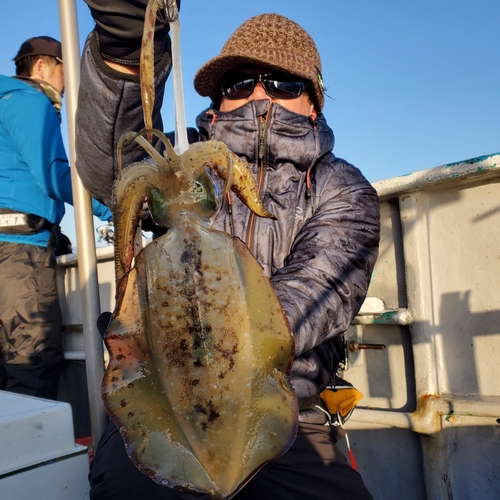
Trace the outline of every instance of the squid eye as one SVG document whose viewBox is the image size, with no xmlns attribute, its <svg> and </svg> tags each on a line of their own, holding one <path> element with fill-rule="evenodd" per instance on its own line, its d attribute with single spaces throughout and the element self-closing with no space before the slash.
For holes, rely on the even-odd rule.
<svg viewBox="0 0 500 500">
<path fill-rule="evenodd" d="M 204 187 L 199 181 L 195 181 L 193 184 L 193 188 L 192 191 L 196 193 L 206 193 L 206 191 Z"/>
</svg>

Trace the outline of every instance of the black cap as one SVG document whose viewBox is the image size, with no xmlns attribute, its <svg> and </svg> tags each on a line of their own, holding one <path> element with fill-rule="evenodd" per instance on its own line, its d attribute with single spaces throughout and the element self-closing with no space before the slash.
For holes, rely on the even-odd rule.
<svg viewBox="0 0 500 500">
<path fill-rule="evenodd" d="M 34 37 L 27 40 L 22 44 L 17 54 L 13 60 L 16 62 L 22 58 L 27 56 L 40 55 L 52 56 L 62 63 L 62 48 L 60 42 L 48 36 L 41 36 L 39 37 Z"/>
</svg>

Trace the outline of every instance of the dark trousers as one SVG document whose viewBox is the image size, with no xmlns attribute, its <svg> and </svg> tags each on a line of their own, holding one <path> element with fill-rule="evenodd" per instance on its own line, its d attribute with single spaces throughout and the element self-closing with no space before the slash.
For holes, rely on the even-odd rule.
<svg viewBox="0 0 500 500">
<path fill-rule="evenodd" d="M 336 428 L 314 424 L 300 424 L 297 439 L 285 455 L 266 464 L 248 484 L 233 498 L 237 500 L 288 500 L 292 499 L 315 500 L 374 500 L 365 486 L 360 475 L 348 463 L 345 457 L 336 445 L 338 432 Z M 91 500 L 208 500 L 208 496 L 200 494 L 180 492 L 155 483 L 137 469 L 127 456 L 123 441 L 114 423 L 110 423 L 100 441 L 90 468 Z"/>
<path fill-rule="evenodd" d="M 58 299 L 55 274 L 55 259 L 51 259 L 46 248 L 30 245 L 0 242 L 0 389 L 27 395 L 51 399 L 56 399 L 59 379 L 64 359 L 62 347 L 62 317 Z"/>
</svg>

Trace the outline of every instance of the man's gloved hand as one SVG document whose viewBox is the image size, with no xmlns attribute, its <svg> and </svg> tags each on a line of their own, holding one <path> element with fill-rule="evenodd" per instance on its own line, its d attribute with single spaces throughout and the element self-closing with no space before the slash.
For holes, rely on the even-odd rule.
<svg viewBox="0 0 500 500">
<path fill-rule="evenodd" d="M 102 56 L 111 61 L 132 66 L 139 65 L 140 55 L 145 13 L 148 0 L 85 0 L 89 7 L 93 18 L 96 23 L 96 30 L 99 36 L 99 44 Z M 169 40 L 168 36 L 169 26 L 157 20 L 155 32 L 155 60 L 158 60 L 169 47 Z M 176 0 L 179 11 L 180 9 L 180 0 Z"/>
<path fill-rule="evenodd" d="M 112 315 L 112 313 L 108 311 L 107 311 L 100 314 L 97 320 L 97 328 L 102 338 L 104 335 L 111 319 Z"/>
</svg>

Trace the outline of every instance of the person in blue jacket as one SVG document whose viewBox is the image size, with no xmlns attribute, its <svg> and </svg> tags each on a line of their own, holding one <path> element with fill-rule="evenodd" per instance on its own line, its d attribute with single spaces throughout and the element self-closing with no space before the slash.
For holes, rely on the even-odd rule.
<svg viewBox="0 0 500 500">
<path fill-rule="evenodd" d="M 50 36 L 33 37 L 24 42 L 14 60 L 16 67 L 16 77 L 0 76 L 0 389 L 43 398 L 56 399 L 59 379 L 63 364 L 62 335 L 62 317 L 56 288 L 54 247 L 56 230 L 65 212 L 65 203 L 73 204 L 70 169 L 62 138 L 60 124 L 60 110 L 64 87 L 64 77 L 61 44 Z M 93 213 L 102 220 L 110 221 L 113 215 L 105 206 L 93 199 Z"/>
</svg>

